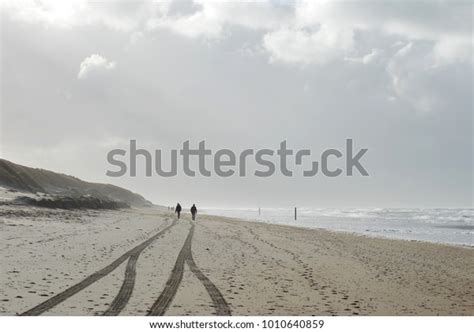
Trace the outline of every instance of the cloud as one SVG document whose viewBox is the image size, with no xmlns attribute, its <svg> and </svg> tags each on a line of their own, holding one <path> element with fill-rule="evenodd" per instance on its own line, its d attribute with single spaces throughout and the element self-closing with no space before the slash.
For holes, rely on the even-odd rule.
<svg viewBox="0 0 474 332">
<path fill-rule="evenodd" d="M 396 98 L 411 103 L 415 109 L 429 110 L 434 108 L 439 97 L 425 94 L 427 90 L 412 86 L 417 81 L 416 75 L 424 76 L 436 68 L 463 65 L 472 66 L 472 5 L 468 2 L 435 1 L 429 2 L 326 1 L 322 0 L 286 2 L 268 0 L 255 2 L 205 1 L 201 0 L 177 1 L 123 1 L 111 0 L 95 4 L 86 0 L 4 0 L 1 5 L 9 17 L 24 22 L 37 23 L 64 29 L 86 26 L 96 26 L 127 34 L 131 47 L 139 40 L 153 37 L 157 32 L 165 30 L 185 38 L 207 40 L 209 47 L 219 47 L 211 41 L 221 41 L 239 34 L 252 37 L 247 40 L 238 39 L 241 44 L 235 47 L 241 55 L 249 58 L 266 57 L 271 64 L 280 65 L 329 66 L 333 63 L 348 62 L 364 64 L 369 69 L 377 65 L 390 83 L 387 87 Z M 116 64 L 98 56 L 82 63 L 78 78 L 84 79 L 91 70 L 111 70 Z M 411 51 L 419 46 L 423 51 Z"/>
<path fill-rule="evenodd" d="M 449 63 L 461 61 L 469 61 L 472 53 L 472 36 L 471 25 L 467 23 L 472 21 L 470 5 L 461 3 L 451 3 L 447 1 L 441 1 L 434 3 L 421 2 L 413 3 L 384 3 L 360 1 L 347 2 L 339 1 L 300 1 L 295 4 L 294 17 L 289 26 L 285 27 L 283 31 L 268 31 L 263 40 L 271 58 L 290 63 L 298 62 L 319 64 L 344 58 L 367 64 L 373 62 L 387 46 L 383 41 L 392 38 L 401 38 L 404 42 L 417 41 L 431 42 L 432 51 L 437 58 L 439 63 Z M 361 45 L 370 44 L 365 58 L 352 56 L 361 52 Z M 287 48 L 280 44 L 284 41 L 289 44 Z M 315 29 L 317 33 L 306 33 Z M 293 31 L 292 36 L 287 31 Z"/>
<path fill-rule="evenodd" d="M 41 24 L 51 27 L 56 27 L 66 29 L 71 29 L 76 27 L 97 25 L 116 31 L 131 32 L 142 29 L 148 19 L 153 16 L 165 12 L 169 2 L 156 2 L 147 0 L 125 1 L 115 0 L 104 0 L 99 3 L 88 0 L 3 0 L 0 7 L 4 11 L 8 13 L 10 17 L 16 20 L 29 23 Z"/>
<path fill-rule="evenodd" d="M 189 5 L 187 10 L 176 10 L 172 12 L 170 9 L 161 11 L 160 15 L 150 18 L 147 23 L 148 30 L 166 29 L 178 34 L 191 38 L 218 39 L 222 38 L 227 27 L 234 26 L 243 27 L 252 30 L 269 30 L 276 29 L 286 22 L 292 19 L 292 6 L 280 6 L 269 0 L 265 1 L 250 2 L 209 1 L 195 0 Z"/>
<path fill-rule="evenodd" d="M 404 43 L 416 41 L 426 41 L 432 44 L 431 51 L 440 65 L 463 61 L 471 61 L 472 32 L 471 28 L 470 5 L 465 3 L 452 3 L 448 1 L 407 3 L 384 3 L 361 1 L 346 2 L 338 1 L 299 1 L 292 3 L 280 3 L 272 1 L 248 2 L 205 1 L 196 0 L 190 3 L 188 10 L 174 11 L 167 9 L 156 11 L 154 16 L 148 19 L 146 27 L 150 30 L 165 29 L 189 38 L 220 39 L 228 36 L 231 27 L 241 27 L 261 34 L 261 44 L 272 62 L 295 64 L 321 64 L 344 59 L 367 64 L 375 63 L 389 46 L 383 40 L 396 39 Z"/>
<path fill-rule="evenodd" d="M 222 23 L 219 19 L 219 17 L 214 11 L 205 8 L 202 10 L 189 15 L 185 15 L 176 17 L 171 17 L 165 16 L 157 18 L 151 18 L 147 23 L 147 27 L 149 30 L 162 29 L 167 29 L 190 38 L 205 37 L 209 39 L 215 39 L 221 36 L 223 28 Z"/>
<path fill-rule="evenodd" d="M 393 94 L 399 100 L 408 104 L 415 110 L 419 112 L 430 112 L 441 107 L 443 103 L 444 88 L 441 88 L 436 84 L 443 81 L 442 73 L 435 64 L 435 59 L 429 46 L 418 43 L 409 42 L 401 48 L 390 58 L 386 67 L 386 71 L 391 81 L 391 90 Z"/>
<path fill-rule="evenodd" d="M 417 41 L 429 41 L 433 43 L 432 51 L 439 65 L 462 61 L 472 61 L 472 9 L 470 3 L 445 1 L 429 2 L 386 2 L 305 0 L 285 3 L 268 0 L 253 2 L 207 1 L 202 0 L 186 1 L 119 1 L 115 0 L 103 1 L 98 5 L 86 0 L 4 0 L 1 8 L 15 19 L 65 28 L 80 26 L 100 25 L 113 30 L 129 32 L 132 37 L 143 31 L 167 30 L 189 38 L 220 39 L 230 35 L 225 33 L 232 27 L 239 27 L 262 34 L 261 42 L 271 60 L 280 62 L 310 64 L 323 64 L 329 61 L 355 57 L 359 54 L 367 54 L 374 49 L 385 49 L 383 39 L 396 38 L 404 42 Z M 373 43 L 365 49 L 356 48 L 365 41 Z M 367 58 L 361 62 L 367 64 L 373 60 Z M 378 38 L 375 45 L 374 34 L 384 38 Z M 288 43 L 288 47 L 284 47 L 283 43 Z"/>
<path fill-rule="evenodd" d="M 272 61 L 280 61 L 289 63 L 293 63 L 312 64 L 310 63 L 322 64 L 326 63 L 344 54 L 353 47 L 354 40 L 352 31 L 348 30 L 339 30 L 323 25 L 317 31 L 313 31 L 305 29 L 293 29 L 283 28 L 267 34 L 264 37 L 263 44 L 265 48 L 269 53 Z"/>
<path fill-rule="evenodd" d="M 383 51 L 378 49 L 372 49 L 370 52 L 365 55 L 361 57 L 346 57 L 345 60 L 352 62 L 365 64 L 366 65 L 373 63 L 379 59 L 383 53 Z"/>
<path fill-rule="evenodd" d="M 404 2 L 396 6 L 390 1 L 378 6 L 370 1 L 320 4 L 276 1 L 250 4 L 230 3 L 160 3 L 160 8 L 151 6 L 149 1 L 78 4 L 75 11 L 56 9 L 37 1 L 2 15 L 2 120 L 2 141 L 6 157 L 104 182 L 111 181 L 104 176 L 108 164 L 104 157 L 111 148 L 124 148 L 130 139 L 135 138 L 147 147 L 163 149 L 167 155 L 184 141 L 198 142 L 205 138 L 212 148 L 255 149 L 274 146 L 285 137 L 293 148 L 310 148 L 317 154 L 321 149 L 342 147 L 345 137 L 353 137 L 358 146 L 370 148 L 369 167 L 373 174 L 369 183 L 352 177 L 349 182 L 319 181 L 318 185 L 295 177 L 288 186 L 277 178 L 265 184 L 253 179 L 204 180 L 179 177 L 169 180 L 161 178 L 124 178 L 120 184 L 148 195 L 158 202 L 199 197 L 201 201 L 247 205 L 260 201 L 264 204 L 287 204 L 289 194 L 301 204 L 341 205 L 358 197 L 354 204 L 401 205 L 465 205 L 471 202 L 472 156 L 465 151 L 472 151 L 472 64 L 467 46 L 466 19 L 455 4 L 443 7 L 444 17 L 436 2 Z M 36 14 L 19 19 L 13 15 L 29 12 Z M 158 25 L 148 29 L 147 22 L 151 19 Z M 114 69 L 106 69 L 113 62 L 117 62 Z M 183 124 L 183 119 L 192 121 L 192 125 Z M 156 188 L 172 188 L 164 193 Z M 249 191 L 256 194 L 245 200 Z M 76 79 L 81 69 L 83 79 Z M 202 187 L 212 188 L 203 194 Z M 83 167 L 85 154 L 88 167 Z"/>
<path fill-rule="evenodd" d="M 116 63 L 108 60 L 104 57 L 100 55 L 96 54 L 92 54 L 83 60 L 80 65 L 80 69 L 78 75 L 78 79 L 84 79 L 88 77 L 91 73 L 95 72 L 108 71 L 112 70 L 116 67 Z"/>
<path fill-rule="evenodd" d="M 437 65 L 450 64 L 458 62 L 473 62 L 472 44 L 472 40 L 466 38 L 452 37 L 441 37 L 437 42 L 434 47 L 433 51 L 436 62 Z"/>
</svg>

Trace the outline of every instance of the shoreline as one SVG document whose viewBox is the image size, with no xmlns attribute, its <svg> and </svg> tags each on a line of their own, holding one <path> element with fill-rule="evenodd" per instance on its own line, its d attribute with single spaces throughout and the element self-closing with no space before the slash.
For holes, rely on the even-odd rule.
<svg viewBox="0 0 474 332">
<path fill-rule="evenodd" d="M 234 218 L 247 221 L 307 228 L 308 229 L 325 229 L 329 231 L 341 232 L 380 238 L 425 242 L 459 246 L 474 247 L 474 209 L 470 208 L 456 209 L 430 208 L 417 209 L 411 208 L 298 208 L 298 220 L 294 219 L 293 210 L 286 208 L 266 208 L 262 215 L 254 209 L 202 209 L 206 214 Z"/>
<path fill-rule="evenodd" d="M 230 221 L 254 223 L 267 225 L 274 226 L 278 226 L 294 228 L 305 230 L 310 230 L 325 231 L 330 233 L 350 235 L 357 237 L 362 237 L 378 239 L 390 240 L 395 241 L 414 242 L 418 242 L 424 244 L 431 244 L 450 247 L 456 247 L 470 249 L 474 249 L 474 245 L 449 243 L 429 241 L 427 240 L 404 239 L 400 238 L 394 238 L 388 237 L 381 235 L 374 235 L 370 234 L 347 231 L 341 230 L 335 230 L 326 228 L 318 227 L 313 227 L 298 225 L 294 225 L 280 224 L 256 220 L 257 219 L 248 219 L 235 217 L 231 217 L 219 215 L 207 214 L 202 214 L 202 216 L 216 217 L 218 218 L 229 219 Z"/>
<path fill-rule="evenodd" d="M 45 315 L 102 315 L 106 313 L 135 316 L 147 314 L 170 281 L 174 286 L 169 307 L 158 310 L 166 315 L 214 315 L 220 311 L 236 315 L 474 315 L 474 251 L 470 248 L 415 241 L 401 241 L 333 231 L 255 222 L 234 218 L 200 214 L 194 223 L 186 213 L 178 222 L 172 212 L 162 208 L 134 208 L 117 211 L 59 210 L 36 208 L 12 207 L 10 212 L 0 206 L 0 229 L 4 240 L 1 247 L 3 268 L 1 272 L 0 315 L 12 315 L 24 313 L 53 297 L 60 297 L 60 301 L 41 313 Z M 126 273 L 137 276 L 124 286 Z M 128 263 L 129 255 L 136 255 L 134 265 Z M 123 287 L 131 287 L 123 300 Z M 173 271 L 177 265 L 182 264 L 177 275 Z M 105 273 L 95 274 L 108 266 Z M 218 307 L 214 301 L 226 305 Z"/>
<path fill-rule="evenodd" d="M 317 291 L 315 301 L 323 299 L 323 305 L 335 306 L 334 301 L 341 305 L 345 298 L 334 300 L 338 294 L 347 292 L 345 296 L 360 296 L 363 288 L 362 299 L 356 299 L 357 303 L 372 302 L 373 306 L 367 304 L 366 311 L 351 311 L 352 315 L 362 314 L 379 315 L 433 315 L 454 314 L 442 304 L 437 310 L 430 309 L 428 303 L 443 302 L 435 293 L 442 292 L 440 288 L 453 290 L 463 283 L 464 287 L 458 287 L 459 295 L 446 294 L 442 297 L 453 298 L 464 293 L 463 297 L 468 297 L 449 304 L 454 306 L 467 304 L 466 313 L 457 310 L 455 315 L 474 314 L 474 293 L 472 286 L 474 282 L 472 260 L 474 256 L 474 251 L 469 247 L 418 241 L 390 239 L 336 231 L 256 222 L 232 218 L 210 216 L 206 223 L 221 222 L 234 227 L 240 224 L 256 235 L 249 238 L 262 240 L 271 258 L 280 257 L 274 250 L 289 254 L 290 258 L 298 263 L 289 269 L 303 269 L 301 276 L 313 286 L 307 292 Z M 345 314 L 349 308 L 332 308 L 332 314 Z M 291 263 L 283 259 L 285 269 L 279 269 L 281 274 L 285 274 Z M 380 298 L 379 291 L 387 294 L 385 299 Z M 327 271 L 318 270 L 322 264 Z M 332 288 L 330 296 L 325 289 Z M 377 283 L 381 288 L 375 292 Z M 439 289 L 431 285 L 439 285 Z M 370 297 L 366 293 L 374 293 Z M 321 286 L 321 280 L 326 284 Z M 387 307 L 386 301 L 391 302 Z"/>
</svg>

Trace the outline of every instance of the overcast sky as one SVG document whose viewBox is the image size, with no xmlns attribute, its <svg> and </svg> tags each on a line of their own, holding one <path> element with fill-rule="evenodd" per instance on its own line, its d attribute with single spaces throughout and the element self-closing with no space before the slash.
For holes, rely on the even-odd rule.
<svg viewBox="0 0 474 332">
<path fill-rule="evenodd" d="M 85 180 L 118 184 L 139 193 L 156 203 L 167 204 L 196 202 L 198 206 L 211 206 L 414 207 L 445 207 L 472 206 L 473 200 L 472 3 L 448 1 L 307 1 L 262 1 L 253 3 L 184 1 L 176 2 L 128 1 L 103 1 L 94 4 L 83 1 L 12 1 L 2 1 L 1 86 L 1 157 L 21 164 L 70 174 Z M 317 159 L 322 151 L 329 148 L 344 149 L 346 138 L 352 138 L 356 148 L 369 148 L 362 161 L 370 176 L 326 178 L 319 174 L 312 178 L 275 176 L 268 178 L 187 177 L 182 174 L 173 178 L 145 177 L 142 171 L 138 177 L 109 178 L 105 174 L 110 167 L 106 159 L 107 151 L 116 148 L 128 149 L 129 139 L 136 139 L 140 147 L 167 151 L 180 148 L 183 141 L 189 140 L 194 147 L 202 139 L 213 149 L 229 148 L 238 152 L 244 149 L 276 148 L 283 139 L 294 149 L 310 148 Z"/>
</svg>

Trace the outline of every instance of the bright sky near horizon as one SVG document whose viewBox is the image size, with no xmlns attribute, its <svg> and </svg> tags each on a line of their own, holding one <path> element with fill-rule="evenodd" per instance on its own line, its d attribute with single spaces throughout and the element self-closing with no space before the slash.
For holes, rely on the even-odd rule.
<svg viewBox="0 0 474 332">
<path fill-rule="evenodd" d="M 168 205 L 181 201 L 186 205 L 195 202 L 200 206 L 230 206 L 397 207 L 464 207 L 473 205 L 473 171 L 472 38 L 473 6 L 471 1 L 295 1 L 224 2 L 188 1 L 28 1 L 9 0 L 1 2 L 1 79 L 0 156 L 14 162 L 73 175 L 88 181 L 107 182 L 128 188 L 157 203 Z M 135 139 L 140 147 L 155 150 L 179 149 L 187 139 L 195 148 L 202 139 L 212 149 L 233 149 L 238 153 L 245 149 L 277 148 L 284 139 L 292 149 L 310 148 L 317 160 L 324 149 L 335 148 L 343 150 L 347 138 L 352 138 L 356 147 L 369 149 L 363 160 L 370 176 L 334 177 L 273 176 L 268 178 L 246 177 L 188 177 L 182 174 L 171 178 L 137 176 L 107 177 L 107 152 L 113 148 L 128 149 L 130 139 Z"/>
</svg>

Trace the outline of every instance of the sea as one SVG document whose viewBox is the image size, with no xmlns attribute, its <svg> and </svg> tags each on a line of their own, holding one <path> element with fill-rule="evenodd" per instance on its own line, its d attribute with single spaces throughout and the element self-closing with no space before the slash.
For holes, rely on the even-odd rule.
<svg viewBox="0 0 474 332">
<path fill-rule="evenodd" d="M 310 228 L 316 228 L 374 236 L 394 239 L 413 240 L 456 245 L 474 246 L 474 208 L 468 208 L 408 208 L 297 208 L 297 219 L 294 218 L 294 208 L 269 208 L 261 207 L 259 212 L 259 208 L 207 208 L 203 213 L 222 216 L 239 218 L 250 221 Z"/>
</svg>

